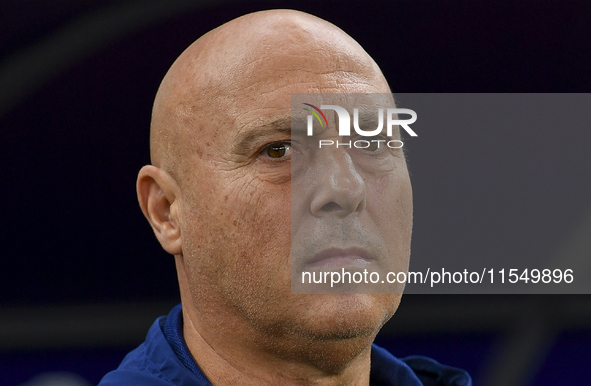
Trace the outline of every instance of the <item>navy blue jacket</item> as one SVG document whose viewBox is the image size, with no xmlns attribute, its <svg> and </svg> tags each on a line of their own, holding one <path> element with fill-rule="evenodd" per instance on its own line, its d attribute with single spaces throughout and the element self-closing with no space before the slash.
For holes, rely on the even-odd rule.
<svg viewBox="0 0 591 386">
<path fill-rule="evenodd" d="M 182 335 L 182 320 L 181 305 L 177 305 L 168 316 L 164 316 L 157 319 L 150 329 L 145 342 L 126 356 L 117 370 L 107 373 L 98 386 L 212 386 L 195 362 L 186 345 Z M 373 344 L 371 354 L 370 386 L 472 386 L 469 375 L 464 371 L 442 365 L 432 359 L 416 356 L 403 359 L 397 359 L 385 350 Z"/>
</svg>

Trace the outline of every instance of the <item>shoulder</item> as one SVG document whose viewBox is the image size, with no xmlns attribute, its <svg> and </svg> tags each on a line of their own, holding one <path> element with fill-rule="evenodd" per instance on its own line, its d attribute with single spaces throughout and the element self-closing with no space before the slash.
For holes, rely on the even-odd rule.
<svg viewBox="0 0 591 386">
<path fill-rule="evenodd" d="M 125 356 L 118 369 L 110 372 L 103 378 L 99 384 L 101 386 L 128 385 L 136 385 L 157 386 L 172 385 L 167 379 L 160 374 L 160 372 L 151 359 L 149 353 L 154 347 L 163 346 L 158 337 L 158 331 L 160 324 L 160 317 L 151 327 L 145 342 Z"/>
<path fill-rule="evenodd" d="M 149 331 L 145 342 L 135 349 L 126 355 L 119 367 L 115 370 L 107 374 L 100 382 L 98 386 L 112 386 L 127 385 L 132 386 L 136 385 L 155 386 L 167 386 L 174 385 L 162 371 L 160 371 L 158 364 L 153 362 L 158 358 L 152 358 L 151 352 L 160 349 L 166 350 L 166 346 L 160 337 L 161 323 L 165 317 L 161 317 L 156 320 Z"/>
<path fill-rule="evenodd" d="M 373 344 L 371 356 L 371 385 L 380 386 L 396 385 L 415 386 L 472 386 L 472 382 L 468 373 L 463 370 L 448 366 L 443 365 L 433 359 L 421 356 L 415 356 L 399 359 L 395 357 L 386 350 Z"/>
<path fill-rule="evenodd" d="M 175 353 L 167 340 L 163 330 L 168 316 L 164 316 L 157 319 L 151 327 L 144 342 L 125 357 L 117 369 L 107 374 L 100 382 L 99 386 L 206 386 L 211 384 L 201 379 L 184 366 Z M 169 316 L 180 312 L 180 307 L 176 306 Z"/>
</svg>

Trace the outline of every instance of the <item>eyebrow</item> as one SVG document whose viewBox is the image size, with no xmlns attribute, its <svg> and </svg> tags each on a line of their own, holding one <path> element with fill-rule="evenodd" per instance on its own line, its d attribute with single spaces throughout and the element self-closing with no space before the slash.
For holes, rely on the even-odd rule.
<svg viewBox="0 0 591 386">
<path fill-rule="evenodd" d="M 246 154 L 252 151 L 253 147 L 257 146 L 266 139 L 274 135 L 279 134 L 287 136 L 291 139 L 291 117 L 283 117 L 264 125 L 259 126 L 246 132 L 242 133 L 236 138 L 232 147 L 232 153 L 237 154 Z"/>
<path fill-rule="evenodd" d="M 363 130 L 372 130 L 376 129 L 378 124 L 379 118 L 377 111 L 373 112 L 369 112 L 368 110 L 361 110 L 359 113 L 359 124 Z M 393 130 L 392 138 L 401 137 L 399 133 L 396 137 L 396 134 L 394 133 L 399 132 L 399 125 L 394 125 L 395 130 Z M 382 129 L 382 133 L 387 130 L 387 119 L 384 117 Z M 351 125 L 353 125 L 353 116 L 351 116 Z M 373 127 L 363 127 L 371 125 Z"/>
<path fill-rule="evenodd" d="M 359 114 L 359 118 L 358 119 L 360 124 L 376 124 L 376 128 L 379 118 L 380 117 L 376 114 L 370 114 L 369 112 L 365 112 L 361 111 Z M 353 122 L 353 116 L 351 116 L 351 125 Z"/>
</svg>

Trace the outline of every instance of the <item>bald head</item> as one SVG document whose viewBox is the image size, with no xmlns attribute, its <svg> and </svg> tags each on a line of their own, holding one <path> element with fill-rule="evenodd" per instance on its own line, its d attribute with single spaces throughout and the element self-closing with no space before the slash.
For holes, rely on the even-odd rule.
<svg viewBox="0 0 591 386">
<path fill-rule="evenodd" d="M 187 151 L 201 158 L 208 150 L 203 138 L 213 139 L 217 136 L 213 126 L 241 129 L 247 126 L 260 124 L 262 117 L 275 113 L 267 110 L 278 108 L 289 109 L 291 93 L 320 93 L 391 92 L 378 66 L 356 41 L 331 23 L 306 13 L 290 10 L 268 10 L 249 14 L 233 20 L 205 34 L 184 51 L 171 67 L 160 85 L 153 108 L 151 131 L 151 153 L 152 163 L 180 179 L 184 169 L 182 160 L 188 156 Z M 261 107 L 258 102 L 260 97 L 273 93 L 272 106 Z"/>
<path fill-rule="evenodd" d="M 396 294 L 306 295 L 291 295 L 291 260 L 309 262 L 328 253 L 359 262 L 366 256 L 377 266 L 384 260 L 408 264 L 412 218 L 412 191 L 402 150 L 390 149 L 379 151 L 356 149 L 307 152 L 307 147 L 291 132 L 292 94 L 390 94 L 390 88 L 377 65 L 358 43 L 334 25 L 310 15 L 292 10 L 273 10 L 244 15 L 198 38 L 174 63 L 161 84 L 154 104 L 151 132 L 151 164 L 140 169 L 137 186 L 139 203 L 163 248 L 175 257 L 183 307 L 184 335 L 190 350 L 213 384 L 261 384 L 260 379 L 267 379 L 266 384 L 287 384 L 286 379 L 319 384 L 319 373 L 327 376 L 331 384 L 367 384 L 369 379 L 369 349 L 378 329 L 395 311 L 401 296 Z M 257 369 L 271 377 L 234 382 L 243 375 L 228 378 L 228 362 L 232 369 Z M 319 133 L 321 138 L 338 136 L 334 116 L 329 116 L 330 128 Z M 292 174 L 292 165 L 306 164 L 306 178 Z"/>
</svg>

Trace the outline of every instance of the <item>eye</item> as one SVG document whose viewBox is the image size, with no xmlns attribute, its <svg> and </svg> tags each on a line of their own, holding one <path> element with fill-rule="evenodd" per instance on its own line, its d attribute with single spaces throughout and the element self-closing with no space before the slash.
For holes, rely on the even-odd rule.
<svg viewBox="0 0 591 386">
<path fill-rule="evenodd" d="M 368 142 L 370 142 L 370 145 L 365 149 L 368 151 L 373 152 L 377 151 L 380 147 L 380 143 L 376 140 L 372 140 Z"/>
<path fill-rule="evenodd" d="M 387 140 L 381 137 L 376 137 L 371 139 L 363 140 L 368 142 L 370 144 L 366 147 L 363 147 L 363 150 L 374 153 L 383 151 L 387 146 L 386 144 Z"/>
<path fill-rule="evenodd" d="M 261 153 L 271 158 L 278 159 L 284 158 L 290 156 L 292 152 L 291 143 L 286 141 L 280 142 L 274 142 L 269 144 L 263 149 Z"/>
</svg>

